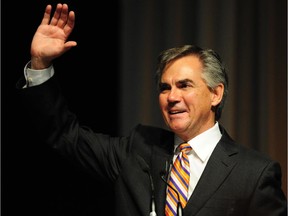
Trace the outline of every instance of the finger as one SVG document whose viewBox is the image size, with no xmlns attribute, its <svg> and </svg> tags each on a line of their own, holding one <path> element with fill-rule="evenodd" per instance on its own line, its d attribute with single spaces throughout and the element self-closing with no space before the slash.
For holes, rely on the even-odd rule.
<svg viewBox="0 0 288 216">
<path fill-rule="evenodd" d="M 45 9 L 45 10 L 43 18 L 41 22 L 41 24 L 49 24 L 51 12 L 52 10 L 52 6 L 51 5 L 47 5 Z"/>
<path fill-rule="evenodd" d="M 60 3 L 58 3 L 56 7 L 56 9 L 50 23 L 51 25 L 55 25 L 56 26 L 58 22 L 59 18 L 61 14 L 63 5 Z"/>
<path fill-rule="evenodd" d="M 67 50 L 71 49 L 73 47 L 77 46 L 77 42 L 75 41 L 67 41 L 64 45 L 64 49 Z"/>
<path fill-rule="evenodd" d="M 74 27 L 75 23 L 75 15 L 74 11 L 70 11 L 69 13 L 67 22 L 63 29 L 65 34 L 68 35 L 71 33 Z"/>
<path fill-rule="evenodd" d="M 68 6 L 67 4 L 63 4 L 63 5 L 60 17 L 57 24 L 58 27 L 62 28 L 66 25 L 68 17 Z"/>
</svg>

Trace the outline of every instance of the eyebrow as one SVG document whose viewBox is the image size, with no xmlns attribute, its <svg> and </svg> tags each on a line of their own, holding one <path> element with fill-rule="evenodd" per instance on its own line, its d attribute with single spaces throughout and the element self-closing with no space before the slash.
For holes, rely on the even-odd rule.
<svg viewBox="0 0 288 216">
<path fill-rule="evenodd" d="M 188 78 L 184 79 L 183 79 L 176 82 L 176 83 L 183 84 L 188 83 L 186 82 L 194 83 L 194 81 L 190 79 L 186 79 Z M 160 84 L 169 84 L 165 82 L 164 82 L 160 82 Z"/>
<path fill-rule="evenodd" d="M 182 84 L 188 83 L 192 83 L 193 85 L 194 81 L 190 79 L 184 79 L 182 80 L 177 81 L 177 83 Z"/>
</svg>

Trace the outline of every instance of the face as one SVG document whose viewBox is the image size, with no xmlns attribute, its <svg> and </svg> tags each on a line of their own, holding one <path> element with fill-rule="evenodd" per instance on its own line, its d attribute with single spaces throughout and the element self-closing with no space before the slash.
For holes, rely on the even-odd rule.
<svg viewBox="0 0 288 216">
<path fill-rule="evenodd" d="M 215 123 L 215 115 L 211 108 L 219 103 L 220 103 L 223 93 L 223 85 L 219 85 L 215 90 L 210 90 L 201 76 L 202 72 L 202 65 L 197 56 L 187 56 L 176 60 L 167 65 L 161 78 L 159 101 L 160 108 L 164 119 L 168 127 L 181 138 L 185 141 L 189 140 L 208 129 L 212 127 Z"/>
</svg>

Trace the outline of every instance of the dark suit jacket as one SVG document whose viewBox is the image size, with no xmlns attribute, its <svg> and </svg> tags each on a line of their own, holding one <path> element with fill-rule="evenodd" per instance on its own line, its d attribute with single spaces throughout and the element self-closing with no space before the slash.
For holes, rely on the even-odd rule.
<svg viewBox="0 0 288 216">
<path fill-rule="evenodd" d="M 173 138 L 174 134 L 167 130 L 138 124 L 127 137 L 116 137 L 94 132 L 90 128 L 80 126 L 75 115 L 68 110 L 63 97 L 56 82 L 54 77 L 44 84 L 19 91 L 27 109 L 32 113 L 31 120 L 34 120 L 44 140 L 56 150 L 74 162 L 88 170 L 95 176 L 111 180 L 114 184 L 116 204 L 115 209 L 116 215 L 123 216 L 149 216 L 153 185 L 156 204 L 157 216 L 163 216 L 166 196 L 166 185 L 160 175 L 167 177 L 167 162 L 171 161 L 173 153 Z M 221 125 L 222 137 L 212 154 L 202 175 L 184 211 L 184 216 L 209 216 L 240 215 L 263 216 L 283 216 L 287 214 L 287 205 L 286 198 L 281 188 L 281 170 L 278 163 L 259 153 L 241 146 L 233 141 Z"/>
</svg>

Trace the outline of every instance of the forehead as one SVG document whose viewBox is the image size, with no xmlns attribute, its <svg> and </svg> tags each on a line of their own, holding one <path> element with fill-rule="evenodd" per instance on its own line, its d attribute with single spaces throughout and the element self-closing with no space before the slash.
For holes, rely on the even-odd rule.
<svg viewBox="0 0 288 216">
<path fill-rule="evenodd" d="M 163 70 L 162 79 L 163 81 L 175 78 L 179 79 L 190 78 L 201 78 L 202 72 L 202 68 L 203 70 L 202 64 L 198 57 L 194 55 L 190 55 L 175 60 L 166 65 L 165 69 Z"/>
</svg>

